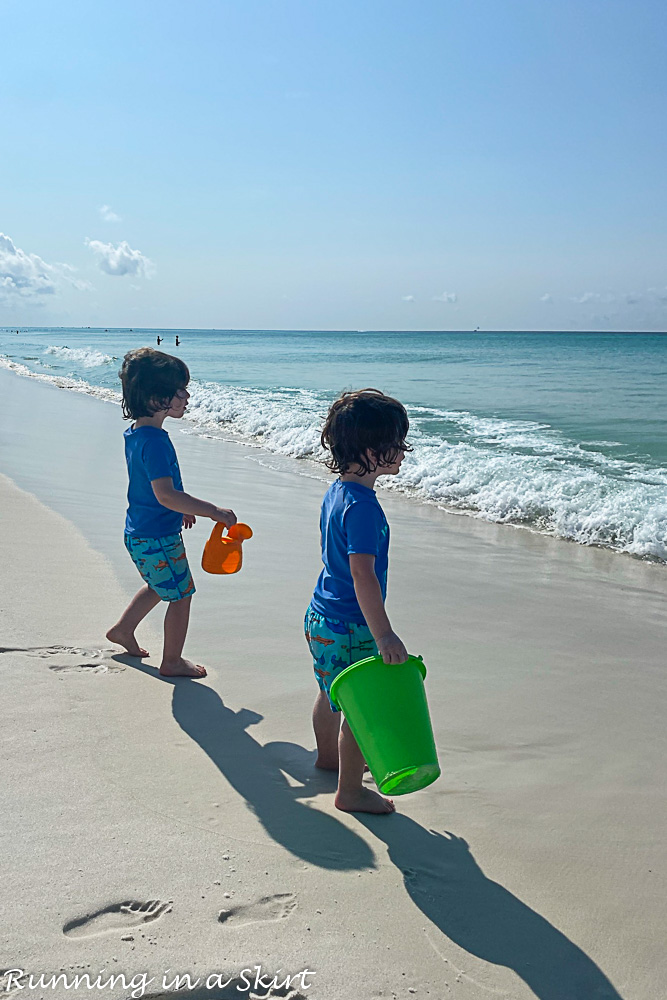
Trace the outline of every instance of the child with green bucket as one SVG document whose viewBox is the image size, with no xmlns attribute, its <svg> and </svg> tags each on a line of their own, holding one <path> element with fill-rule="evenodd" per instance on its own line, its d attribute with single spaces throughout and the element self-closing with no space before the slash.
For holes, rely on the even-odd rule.
<svg viewBox="0 0 667 1000">
<path fill-rule="evenodd" d="M 330 696 L 331 683 L 345 668 L 365 658 L 380 654 L 386 664 L 403 664 L 409 658 L 404 644 L 393 630 L 385 610 L 389 538 L 389 527 L 373 486 L 380 475 L 397 475 L 408 447 L 406 439 L 410 421 L 401 402 L 371 388 L 343 393 L 330 408 L 321 436 L 322 445 L 332 453 L 327 466 L 340 477 L 325 492 L 320 521 L 323 568 L 304 620 L 305 632 L 313 659 L 316 678 L 320 689 L 312 714 L 318 753 L 316 766 L 340 772 L 335 803 L 340 810 L 390 814 L 395 809 L 393 801 L 362 785 L 365 761 L 349 726 Z"/>
</svg>

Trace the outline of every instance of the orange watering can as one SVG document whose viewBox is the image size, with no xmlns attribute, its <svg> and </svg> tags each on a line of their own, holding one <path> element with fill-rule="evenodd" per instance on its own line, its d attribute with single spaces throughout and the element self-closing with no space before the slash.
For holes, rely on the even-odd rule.
<svg viewBox="0 0 667 1000">
<path fill-rule="evenodd" d="M 247 524 L 237 523 L 230 528 L 224 537 L 222 533 L 225 527 L 224 523 L 218 522 L 214 526 L 211 534 L 205 546 L 202 558 L 202 568 L 207 572 L 213 574 L 233 574 L 240 570 L 242 563 L 242 542 L 252 537 L 253 533 L 251 528 Z"/>
</svg>

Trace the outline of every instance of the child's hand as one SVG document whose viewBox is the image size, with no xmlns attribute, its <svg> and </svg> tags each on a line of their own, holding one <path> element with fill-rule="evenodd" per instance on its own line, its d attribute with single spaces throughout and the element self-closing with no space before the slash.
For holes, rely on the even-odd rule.
<svg viewBox="0 0 667 1000">
<path fill-rule="evenodd" d="M 237 523 L 237 518 L 235 514 L 232 510 L 221 508 L 215 508 L 214 513 L 210 514 L 212 519 L 217 522 L 222 522 L 228 528 Z"/>
<path fill-rule="evenodd" d="M 186 530 L 190 528 L 196 523 L 196 516 L 188 514 L 183 514 L 183 526 Z"/>
<path fill-rule="evenodd" d="M 392 631 L 381 637 L 377 642 L 378 650 L 383 659 L 386 664 L 400 664 L 406 662 L 409 654 L 400 638 Z"/>
</svg>

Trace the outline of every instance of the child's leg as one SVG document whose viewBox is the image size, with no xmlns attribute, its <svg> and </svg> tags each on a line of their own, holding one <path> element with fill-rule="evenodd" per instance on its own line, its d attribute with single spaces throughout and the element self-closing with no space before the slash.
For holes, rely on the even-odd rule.
<svg viewBox="0 0 667 1000">
<path fill-rule="evenodd" d="M 312 720 L 316 739 L 318 754 L 315 766 L 322 769 L 338 771 L 339 763 L 338 741 L 340 728 L 341 713 L 332 711 L 325 691 L 320 690 L 313 709 Z"/>
<path fill-rule="evenodd" d="M 147 651 L 138 645 L 134 633 L 137 626 L 156 605 L 160 603 L 160 597 L 150 586 L 144 585 L 136 594 L 118 621 L 106 634 L 107 639 L 124 647 L 131 656 L 144 657 L 150 655 Z"/>
<path fill-rule="evenodd" d="M 339 780 L 335 803 L 336 807 L 344 811 L 353 811 L 375 813 L 390 813 L 396 810 L 393 801 L 364 786 L 362 780 L 365 762 L 362 754 L 346 720 L 344 720 L 340 730 L 339 745 Z"/>
<path fill-rule="evenodd" d="M 191 597 L 185 597 L 175 601 L 170 602 L 164 619 L 164 642 L 162 662 L 160 668 L 160 674 L 164 676 L 179 676 L 202 677 L 206 676 L 206 668 L 181 657 L 186 637 L 189 620 Z"/>
</svg>

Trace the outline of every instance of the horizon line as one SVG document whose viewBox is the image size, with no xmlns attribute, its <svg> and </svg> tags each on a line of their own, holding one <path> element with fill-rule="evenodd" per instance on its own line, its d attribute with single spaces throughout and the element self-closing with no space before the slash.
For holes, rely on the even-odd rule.
<svg viewBox="0 0 667 1000">
<path fill-rule="evenodd" d="M 101 332 L 168 332 L 172 333 L 187 332 L 254 333 L 338 333 L 364 334 L 387 333 L 458 334 L 522 334 L 526 333 L 541 334 L 597 334 L 630 335 L 667 335 L 667 330 L 603 330 L 583 329 L 571 330 L 551 329 L 545 330 L 527 329 L 464 329 L 438 330 L 382 328 L 361 330 L 350 328 L 272 328 L 264 327 L 260 328 L 174 327 L 129 327 L 113 326 L 109 327 L 85 326 L 31 326 L 10 324 L 1 328 L 5 332 L 63 330 Z"/>
</svg>

